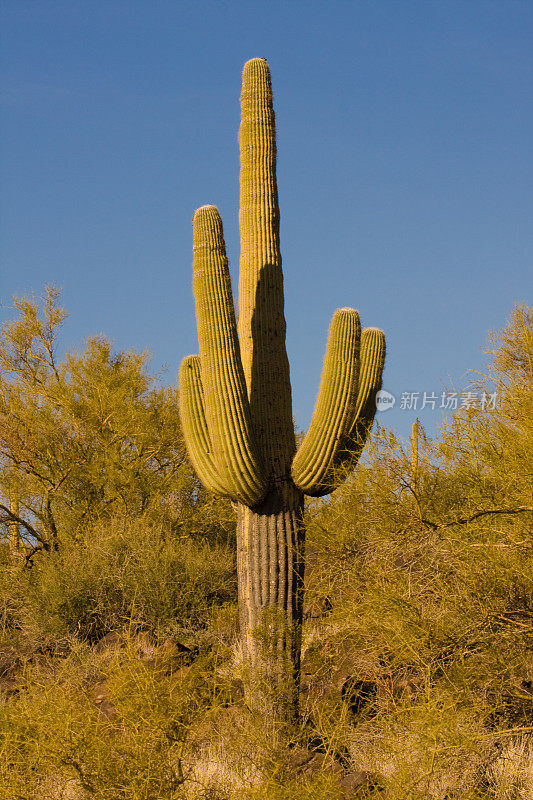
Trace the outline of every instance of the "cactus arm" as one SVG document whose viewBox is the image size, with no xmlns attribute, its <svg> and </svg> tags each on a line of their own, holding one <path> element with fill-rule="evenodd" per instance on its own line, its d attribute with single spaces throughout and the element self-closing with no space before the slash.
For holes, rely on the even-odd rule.
<svg viewBox="0 0 533 800">
<path fill-rule="evenodd" d="M 295 483 L 303 492 L 312 492 L 316 487 L 330 484 L 330 473 L 334 466 L 346 434 L 353 422 L 353 417 L 357 401 L 359 362 L 359 350 L 361 330 L 358 312 L 352 309 L 347 308 L 336 310 L 330 325 L 326 352 L 318 396 L 310 427 L 295 456 L 292 467 L 292 475 Z"/>
<path fill-rule="evenodd" d="M 283 280 L 279 236 L 279 211 L 276 178 L 276 138 L 270 74 L 266 60 L 257 57 L 244 65 L 241 100 L 241 123 L 239 134 L 241 163 L 240 178 L 240 213 L 241 250 L 239 284 L 239 318 L 238 327 L 243 367 L 249 395 L 254 435 L 262 458 L 273 482 L 278 483 L 289 479 L 291 463 L 295 448 L 289 367 L 285 346 L 286 325 L 284 315 Z"/>
<path fill-rule="evenodd" d="M 354 467 L 356 462 L 360 456 L 373 423 L 376 410 L 376 396 L 382 385 L 382 377 L 386 353 L 385 335 L 380 329 L 371 327 L 363 330 L 361 338 L 359 380 L 358 395 L 354 421 L 351 429 L 348 434 L 351 445 L 350 452 L 344 460 L 350 459 Z"/>
<path fill-rule="evenodd" d="M 249 405 L 240 356 L 231 286 L 221 220 L 215 206 L 204 206 L 195 213 L 193 220 L 193 286 L 196 304 L 202 384 L 204 388 L 205 416 L 219 481 L 233 500 L 252 506 L 258 503 L 266 493 L 267 484 L 252 436 Z"/>
<path fill-rule="evenodd" d="M 219 479 L 216 466 L 212 456 L 212 448 L 205 416 L 203 389 L 201 380 L 200 361 L 199 356 L 188 356 L 182 362 L 180 369 L 179 383 L 180 389 L 180 414 L 183 433 L 188 453 L 194 468 L 198 476 L 207 490 L 219 495 L 227 495 L 228 492 Z"/>
<path fill-rule="evenodd" d="M 321 496 L 329 493 L 341 483 L 344 478 L 339 469 L 348 461 L 351 467 L 361 453 L 372 424 L 375 412 L 375 396 L 380 387 L 385 354 L 385 342 L 383 332 L 373 328 L 365 329 L 360 337 L 358 313 L 350 309 L 338 310 L 332 320 L 318 398 L 309 430 L 297 452 L 292 467 L 293 481 L 304 493 L 311 496 Z"/>
</svg>

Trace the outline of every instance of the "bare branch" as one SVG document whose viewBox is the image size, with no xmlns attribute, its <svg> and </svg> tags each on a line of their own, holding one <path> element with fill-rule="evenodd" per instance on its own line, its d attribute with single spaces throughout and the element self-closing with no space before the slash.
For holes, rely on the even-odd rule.
<svg viewBox="0 0 533 800">
<path fill-rule="evenodd" d="M 436 526 L 438 528 L 445 528 L 457 525 L 467 524 L 477 519 L 487 515 L 499 515 L 497 514 L 513 515 L 526 512 L 532 512 L 533 508 L 524 506 L 513 509 L 493 509 L 478 511 L 468 517 L 460 517 L 455 520 Z"/>
<path fill-rule="evenodd" d="M 7 520 L 16 522 L 24 527 L 29 534 L 31 536 L 42 545 L 44 550 L 49 551 L 50 549 L 50 545 L 30 524 L 20 517 L 12 512 L 8 507 L 0 503 L 0 508 L 7 516 Z"/>
</svg>

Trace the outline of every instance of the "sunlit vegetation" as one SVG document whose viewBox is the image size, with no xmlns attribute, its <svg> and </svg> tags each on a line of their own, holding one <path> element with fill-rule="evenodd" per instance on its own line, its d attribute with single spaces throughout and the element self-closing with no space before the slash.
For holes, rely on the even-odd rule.
<svg viewBox="0 0 533 800">
<path fill-rule="evenodd" d="M 0 796 L 8 800 L 218 800 L 384 798 L 391 800 L 528 800 L 533 794 L 533 551 L 531 538 L 533 419 L 533 311 L 516 306 L 505 329 L 492 337 L 487 376 L 474 375 L 477 391 L 498 394 L 494 409 L 464 408 L 450 416 L 438 436 L 430 440 L 418 424 L 409 442 L 376 425 L 357 470 L 333 495 L 308 503 L 306 572 L 299 725 L 288 742 L 275 727 L 246 708 L 237 615 L 234 513 L 230 503 L 207 496 L 192 470 L 181 437 L 176 389 L 164 387 L 150 371 L 147 354 L 115 352 L 105 337 L 90 337 L 82 351 L 58 355 L 63 312 L 56 291 L 49 288 L 42 304 L 29 300 L 14 300 L 13 320 L 4 326 L 0 342 Z"/>
</svg>

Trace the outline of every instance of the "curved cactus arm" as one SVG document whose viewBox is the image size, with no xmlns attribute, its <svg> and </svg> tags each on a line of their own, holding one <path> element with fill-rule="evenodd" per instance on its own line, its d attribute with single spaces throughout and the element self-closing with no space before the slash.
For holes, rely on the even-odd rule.
<svg viewBox="0 0 533 800">
<path fill-rule="evenodd" d="M 264 497 L 268 487 L 252 436 L 249 404 L 240 355 L 231 285 L 220 216 L 215 206 L 205 206 L 196 211 L 193 220 L 193 286 L 196 304 L 202 384 L 204 388 L 205 416 L 212 446 L 213 459 L 216 466 L 219 480 L 233 500 L 252 507 Z"/>
<path fill-rule="evenodd" d="M 182 361 L 179 378 L 180 404 L 180 416 L 186 447 L 195 471 L 206 489 L 218 495 L 227 495 L 228 492 L 219 479 L 216 466 L 212 456 L 212 448 L 205 416 L 204 401 L 200 367 L 200 358 L 196 356 L 188 356 Z"/>
<path fill-rule="evenodd" d="M 376 393 L 380 389 L 385 356 L 385 340 L 383 332 L 375 328 L 368 328 L 363 331 L 359 342 L 358 319 L 355 323 L 355 313 L 348 308 L 337 312 L 332 321 L 318 399 L 310 428 L 294 459 L 292 473 L 295 484 L 306 494 L 312 496 L 322 496 L 334 490 L 345 479 L 340 468 L 349 461 L 351 468 L 361 454 L 374 418 L 376 407 Z"/>
<path fill-rule="evenodd" d="M 350 459 L 353 466 L 360 456 L 371 428 L 376 411 L 376 396 L 382 385 L 382 377 L 386 353 L 385 334 L 380 329 L 371 327 L 363 330 L 361 337 L 359 379 L 356 411 L 354 421 L 348 434 L 349 446 L 349 452 L 344 460 Z"/>
<path fill-rule="evenodd" d="M 295 456 L 292 466 L 292 478 L 299 489 L 313 495 L 319 489 L 326 490 L 331 484 L 332 474 L 345 446 L 345 438 L 353 423 L 357 400 L 361 327 L 358 313 L 354 309 L 344 308 L 336 311 L 330 325 L 326 352 L 318 396 L 310 427 Z"/>
</svg>

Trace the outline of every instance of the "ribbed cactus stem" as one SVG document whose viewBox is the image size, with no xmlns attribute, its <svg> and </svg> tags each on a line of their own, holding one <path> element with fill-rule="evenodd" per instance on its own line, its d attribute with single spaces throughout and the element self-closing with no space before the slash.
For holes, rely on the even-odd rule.
<svg viewBox="0 0 533 800">
<path fill-rule="evenodd" d="M 295 450 L 289 366 L 285 345 L 286 325 L 284 315 L 283 281 L 279 237 L 279 213 L 276 176 L 276 138 L 270 72 L 265 59 L 253 59 L 244 65 L 241 99 L 241 124 L 239 134 L 241 163 L 240 180 L 240 213 L 241 250 L 239 284 L 239 319 L 238 326 L 242 360 L 250 401 L 253 429 L 260 453 L 273 481 L 288 480 L 290 465 Z"/>
<path fill-rule="evenodd" d="M 345 308 L 336 311 L 330 326 L 327 348 L 318 396 L 310 428 L 293 461 L 292 474 L 295 483 L 303 492 L 316 494 L 331 491 L 335 470 L 348 444 L 345 439 L 353 424 L 357 400 L 359 369 L 359 352 L 361 329 L 358 312 L 353 309 Z"/>
<path fill-rule="evenodd" d="M 297 710 L 302 609 L 304 533 L 302 522 L 304 493 L 317 496 L 333 490 L 339 481 L 339 468 L 360 454 L 375 414 L 375 395 L 380 386 L 385 353 L 384 333 L 370 327 L 362 332 L 357 312 L 352 309 L 337 310 L 331 324 L 319 394 L 310 429 L 295 457 L 296 445 L 292 418 L 289 367 L 285 346 L 284 298 L 279 237 L 279 214 L 276 180 L 276 143 L 270 72 L 265 59 L 253 59 L 244 66 L 241 100 L 240 155 L 241 208 L 240 213 L 241 248 L 238 334 L 220 217 L 214 206 L 204 206 L 194 215 L 194 281 L 200 355 L 186 358 L 180 371 L 180 397 L 183 432 L 192 462 L 206 488 L 237 501 L 237 563 L 241 628 L 244 653 L 252 669 L 247 688 L 247 701 L 287 722 Z"/>
<path fill-rule="evenodd" d="M 217 468 L 212 455 L 212 447 L 205 417 L 204 393 L 201 379 L 200 360 L 199 356 L 188 356 L 181 364 L 179 379 L 180 389 L 180 412 L 183 432 L 188 453 L 194 468 L 205 488 L 217 495 L 225 496 L 229 491 L 219 479 Z"/>
<path fill-rule="evenodd" d="M 240 620 L 244 649 L 248 662 L 254 669 L 250 687 L 255 703 L 279 708 L 283 713 L 297 708 L 297 697 L 301 633 L 304 563 L 303 558 L 304 532 L 302 524 L 303 510 L 303 495 L 287 482 L 280 490 L 271 493 L 257 510 L 240 505 L 238 511 L 237 536 L 237 558 Z"/>
<path fill-rule="evenodd" d="M 380 387 L 385 354 L 385 342 L 383 333 L 376 328 L 368 328 L 361 332 L 358 313 L 352 309 L 340 309 L 335 313 L 331 325 L 319 392 L 310 428 L 295 456 L 292 467 L 293 482 L 306 494 L 312 496 L 322 496 L 334 490 L 345 478 L 344 468 L 348 465 L 353 468 L 362 451 L 374 417 L 376 408 L 376 394 Z"/>
<path fill-rule="evenodd" d="M 361 334 L 359 381 L 357 403 L 354 422 L 348 434 L 353 443 L 353 454 L 359 457 L 373 422 L 376 411 L 376 396 L 382 385 L 382 375 L 385 361 L 386 351 L 385 335 L 379 328 L 365 328 Z"/>
<path fill-rule="evenodd" d="M 230 497 L 236 501 L 254 505 L 264 497 L 267 486 L 259 455 L 252 436 L 250 410 L 240 355 L 232 293 L 221 220 L 215 206 L 204 206 L 195 213 L 193 220 L 193 286 L 196 304 L 202 382 L 204 389 L 205 413 L 213 454 L 221 483 L 225 486 Z"/>
</svg>

